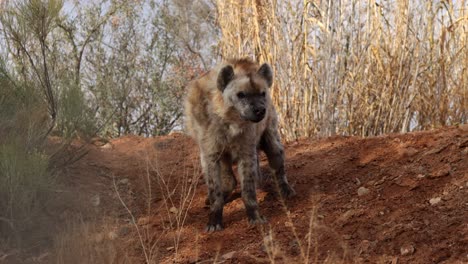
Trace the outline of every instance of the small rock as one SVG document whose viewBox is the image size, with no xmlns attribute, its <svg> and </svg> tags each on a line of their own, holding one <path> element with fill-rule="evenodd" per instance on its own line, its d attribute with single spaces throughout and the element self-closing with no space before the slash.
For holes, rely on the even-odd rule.
<svg viewBox="0 0 468 264">
<path fill-rule="evenodd" d="M 358 195 L 358 196 L 362 196 L 367 194 L 371 191 L 370 190 L 364 187 L 360 187 L 360 189 L 359 187 L 357 191 Z"/>
<path fill-rule="evenodd" d="M 116 232 L 112 231 L 110 232 L 109 232 L 107 236 L 109 240 L 116 240 L 114 239 L 118 238 L 118 234 Z"/>
<path fill-rule="evenodd" d="M 289 244 L 289 249 L 291 254 L 295 255 L 299 255 L 300 253 L 300 247 L 298 241 L 294 239 L 295 240 L 290 241 Z"/>
<path fill-rule="evenodd" d="M 410 157 L 413 156 L 419 152 L 418 150 L 412 147 L 409 147 L 405 149 L 403 153 L 403 155 Z"/>
<path fill-rule="evenodd" d="M 112 149 L 113 147 L 114 146 L 110 143 L 108 143 L 100 147 L 103 149 Z"/>
<path fill-rule="evenodd" d="M 352 239 L 352 236 L 350 235 L 344 235 L 342 236 L 344 240 L 348 240 Z"/>
<path fill-rule="evenodd" d="M 324 219 L 324 215 L 319 214 L 318 216 L 317 214 L 317 218 L 320 219 Z"/>
<path fill-rule="evenodd" d="M 378 213 L 382 216 L 385 214 L 383 213 L 385 212 L 381 211 Z"/>
<path fill-rule="evenodd" d="M 425 178 L 425 175 L 423 174 L 418 174 L 417 177 L 419 179 Z"/>
<path fill-rule="evenodd" d="M 198 256 L 190 256 L 188 259 L 188 263 L 191 264 L 195 264 L 200 262 L 200 260 Z"/>
<path fill-rule="evenodd" d="M 96 243 L 101 243 L 104 239 L 104 237 L 102 233 L 99 233 L 95 235 L 94 240 Z"/>
<path fill-rule="evenodd" d="M 288 221 L 287 221 L 283 224 L 287 227 L 293 227 L 294 226 L 293 223 L 292 223 Z"/>
<path fill-rule="evenodd" d="M 431 198 L 429 201 L 429 202 L 431 205 L 435 205 L 441 202 L 441 197 L 437 197 L 435 198 Z"/>
<path fill-rule="evenodd" d="M 401 255 L 405 256 L 410 255 L 414 253 L 415 249 L 412 245 L 407 245 L 402 247 L 401 246 L 400 251 Z"/>
<path fill-rule="evenodd" d="M 120 228 L 118 232 L 118 236 L 122 237 L 125 236 L 130 233 L 130 228 L 128 226 L 124 226 Z"/>
<path fill-rule="evenodd" d="M 96 207 L 100 205 L 100 198 L 99 194 L 94 195 L 92 198 L 91 196 L 91 201 L 92 205 Z"/>
<path fill-rule="evenodd" d="M 464 155 L 467 155 L 468 153 L 468 147 L 467 147 L 463 150 L 462 151 L 461 153 Z"/>
<path fill-rule="evenodd" d="M 429 175 L 430 178 L 439 178 L 444 177 L 450 175 L 450 173 L 452 169 L 450 165 L 448 163 L 441 168 Z"/>
<path fill-rule="evenodd" d="M 366 240 L 362 240 L 360 245 L 359 246 L 359 254 L 364 253 L 368 251 L 370 246 L 370 241 Z"/>
<path fill-rule="evenodd" d="M 142 217 L 138 219 L 137 224 L 138 225 L 143 225 L 141 226 L 149 224 L 150 220 L 150 218 L 148 217 Z"/>
<path fill-rule="evenodd" d="M 171 251 L 174 250 L 175 247 L 173 246 L 169 247 L 166 248 L 167 251 Z"/>
<path fill-rule="evenodd" d="M 359 178 L 355 178 L 355 181 L 356 185 L 359 185 L 357 186 L 361 185 L 361 180 L 360 182 Z"/>
<path fill-rule="evenodd" d="M 221 258 L 225 260 L 232 259 L 236 252 L 237 251 L 232 251 L 230 252 L 229 252 L 223 255 L 222 256 Z"/>
<path fill-rule="evenodd" d="M 129 183 L 129 179 L 127 178 L 123 178 L 125 179 L 121 179 L 119 182 L 120 184 L 127 185 Z"/>
<path fill-rule="evenodd" d="M 174 214 L 177 214 L 179 210 L 175 207 L 174 206 L 170 208 L 169 211 L 170 212 Z"/>
</svg>

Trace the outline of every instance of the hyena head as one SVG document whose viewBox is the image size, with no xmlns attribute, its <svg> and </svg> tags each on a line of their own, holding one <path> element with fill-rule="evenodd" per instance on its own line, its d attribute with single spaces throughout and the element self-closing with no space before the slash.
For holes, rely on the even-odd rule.
<svg viewBox="0 0 468 264">
<path fill-rule="evenodd" d="M 269 102 L 268 95 L 268 91 L 272 84 L 273 73 L 271 67 L 265 63 L 255 72 L 246 74 L 235 75 L 233 67 L 229 65 L 221 69 L 217 79 L 217 84 L 218 88 L 223 94 L 223 99 L 226 107 L 233 107 L 238 113 L 242 119 L 256 123 L 261 121 L 265 117 Z"/>
</svg>

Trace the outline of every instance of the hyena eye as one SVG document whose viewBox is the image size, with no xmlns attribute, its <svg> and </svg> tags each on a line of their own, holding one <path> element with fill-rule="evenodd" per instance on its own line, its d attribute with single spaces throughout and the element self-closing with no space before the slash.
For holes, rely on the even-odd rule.
<svg viewBox="0 0 468 264">
<path fill-rule="evenodd" d="M 262 92 L 261 95 L 263 97 L 267 96 L 266 95 L 266 92 Z"/>
<path fill-rule="evenodd" d="M 244 92 L 239 92 L 238 94 L 237 92 L 237 97 L 240 99 L 245 98 L 245 96 L 246 96 Z"/>
</svg>

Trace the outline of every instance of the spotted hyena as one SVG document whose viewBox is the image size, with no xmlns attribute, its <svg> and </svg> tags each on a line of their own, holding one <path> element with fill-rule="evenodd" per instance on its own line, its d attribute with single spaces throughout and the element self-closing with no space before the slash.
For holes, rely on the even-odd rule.
<svg viewBox="0 0 468 264">
<path fill-rule="evenodd" d="M 271 68 L 267 63 L 260 65 L 248 59 L 226 61 L 190 84 L 185 104 L 185 112 L 186 128 L 199 145 L 202 167 L 208 187 L 208 198 L 210 206 L 209 220 L 205 231 L 211 232 L 223 229 L 222 219 L 223 209 L 226 199 L 231 193 L 237 184 L 232 167 L 233 163 L 237 161 L 243 199 L 250 224 L 265 223 L 265 219 L 259 212 L 256 196 L 256 188 L 255 181 L 259 173 L 257 152 L 259 148 L 265 152 L 282 196 L 287 198 L 293 196 L 295 192 L 288 182 L 285 174 L 284 163 L 284 151 L 278 131 L 277 115 L 269 95 L 273 80 L 273 73 Z"/>
</svg>

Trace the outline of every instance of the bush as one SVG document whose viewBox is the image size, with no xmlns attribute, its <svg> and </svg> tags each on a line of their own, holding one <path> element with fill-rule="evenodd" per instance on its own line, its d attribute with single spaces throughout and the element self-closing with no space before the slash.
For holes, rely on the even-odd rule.
<svg viewBox="0 0 468 264">
<path fill-rule="evenodd" d="M 54 177 L 48 172 L 49 158 L 41 149 L 48 130 L 47 113 L 34 89 L 25 84 L 16 83 L 6 75 L 4 71 L 0 71 L 0 84 L 2 88 L 0 92 L 0 139 L 0 240 L 10 241 L 20 245 L 29 236 L 28 232 L 38 225 L 37 219 L 42 213 L 43 207 L 47 202 L 55 185 Z"/>
<path fill-rule="evenodd" d="M 0 145 L 0 217 L 2 220 L 0 226 L 0 233 L 8 240 L 14 235 L 21 243 L 23 233 L 35 226 L 36 217 L 41 213 L 42 207 L 48 199 L 51 188 L 54 184 L 54 178 L 47 172 L 48 160 L 47 156 L 37 151 L 28 152 L 20 140 L 17 139 L 10 143 Z"/>
<path fill-rule="evenodd" d="M 77 135 L 81 137 L 88 138 L 94 135 L 96 132 L 95 120 L 94 115 L 85 100 L 82 90 L 76 85 L 70 83 L 61 90 L 58 102 L 59 106 L 58 111 L 58 122 L 56 130 L 58 134 L 68 139 L 75 137 Z"/>
</svg>

